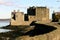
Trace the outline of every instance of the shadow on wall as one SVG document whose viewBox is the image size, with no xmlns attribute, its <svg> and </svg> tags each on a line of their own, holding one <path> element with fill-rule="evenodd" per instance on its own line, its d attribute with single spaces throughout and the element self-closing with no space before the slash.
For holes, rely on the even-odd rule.
<svg viewBox="0 0 60 40">
<path fill-rule="evenodd" d="M 26 35 L 33 36 L 45 34 L 53 31 L 57 29 L 56 27 L 55 29 L 55 27 L 42 24 L 38 24 L 34 22 L 36 21 L 33 22 L 29 25 L 35 25 L 35 28 L 32 30 L 31 30 L 23 35 Z"/>
</svg>

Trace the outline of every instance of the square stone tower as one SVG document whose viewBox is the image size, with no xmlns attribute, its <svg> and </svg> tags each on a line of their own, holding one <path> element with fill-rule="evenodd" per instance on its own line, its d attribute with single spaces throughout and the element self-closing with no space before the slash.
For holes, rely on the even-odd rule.
<svg viewBox="0 0 60 40">
<path fill-rule="evenodd" d="M 49 9 L 45 7 L 36 7 L 36 20 L 44 23 L 44 22 L 48 22 L 49 18 Z"/>
<path fill-rule="evenodd" d="M 11 17 L 11 25 L 22 25 L 24 20 L 24 13 L 23 12 L 19 12 L 19 9 L 17 12 L 15 11 L 12 12 Z"/>
<path fill-rule="evenodd" d="M 45 23 L 46 21 L 46 24 L 49 20 L 49 9 L 46 7 L 31 7 L 27 9 L 28 16 L 29 15 L 34 15 L 36 17 L 36 21 L 40 22 L 44 22 Z"/>
</svg>

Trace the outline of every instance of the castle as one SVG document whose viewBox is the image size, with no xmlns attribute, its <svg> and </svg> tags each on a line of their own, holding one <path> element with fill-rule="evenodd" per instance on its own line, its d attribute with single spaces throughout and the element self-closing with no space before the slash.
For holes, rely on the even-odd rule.
<svg viewBox="0 0 60 40">
<path fill-rule="evenodd" d="M 27 14 L 22 13 L 24 12 L 19 12 L 19 9 L 17 12 L 14 10 L 11 15 L 11 25 L 30 25 L 33 21 L 37 21 L 39 23 L 48 23 L 49 19 L 49 9 L 46 7 L 29 7 L 27 10 Z"/>
</svg>

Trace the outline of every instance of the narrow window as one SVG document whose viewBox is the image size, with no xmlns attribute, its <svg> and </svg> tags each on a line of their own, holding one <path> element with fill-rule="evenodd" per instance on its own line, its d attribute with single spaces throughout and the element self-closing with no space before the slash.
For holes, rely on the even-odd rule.
<svg viewBox="0 0 60 40">
<path fill-rule="evenodd" d="M 26 13 L 24 16 L 24 21 L 29 21 L 28 15 Z"/>
</svg>

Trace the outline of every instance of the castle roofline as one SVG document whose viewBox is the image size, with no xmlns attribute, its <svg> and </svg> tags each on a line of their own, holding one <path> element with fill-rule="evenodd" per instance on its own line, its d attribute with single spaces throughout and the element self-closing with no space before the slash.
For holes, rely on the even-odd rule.
<svg viewBox="0 0 60 40">
<path fill-rule="evenodd" d="M 32 7 L 30 7 L 27 9 L 31 8 L 35 8 L 33 9 L 38 8 L 48 8 L 45 6 L 39 6 L 41 7 L 37 6 L 36 7 L 34 6 Z"/>
<path fill-rule="evenodd" d="M 37 8 L 47 8 L 43 6 L 39 7 L 37 5 Z"/>
</svg>

